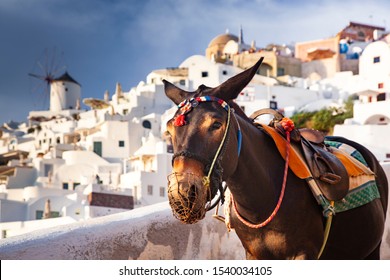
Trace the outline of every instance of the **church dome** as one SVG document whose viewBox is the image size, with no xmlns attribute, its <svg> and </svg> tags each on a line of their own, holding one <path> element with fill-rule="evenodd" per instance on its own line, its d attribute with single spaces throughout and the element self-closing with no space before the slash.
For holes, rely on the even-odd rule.
<svg viewBox="0 0 390 280">
<path fill-rule="evenodd" d="M 211 40 L 208 46 L 209 48 L 215 46 L 221 45 L 225 45 L 231 40 L 238 42 L 239 38 L 232 34 L 226 33 L 217 36 Z"/>
</svg>

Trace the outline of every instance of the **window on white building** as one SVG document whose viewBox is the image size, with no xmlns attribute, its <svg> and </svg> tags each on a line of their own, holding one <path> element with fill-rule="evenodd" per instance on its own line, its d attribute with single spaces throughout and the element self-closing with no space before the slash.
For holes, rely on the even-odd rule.
<svg viewBox="0 0 390 280">
<path fill-rule="evenodd" d="M 362 38 L 365 38 L 365 33 L 362 31 L 358 31 L 358 35 L 357 33 L 358 37 Z"/>
<path fill-rule="evenodd" d="M 276 101 L 272 101 L 271 99 L 270 104 L 270 108 L 276 110 L 277 108 L 277 102 Z"/>
<path fill-rule="evenodd" d="M 377 101 L 382 101 L 386 100 L 386 94 L 385 93 L 381 93 L 377 95 Z"/>
<path fill-rule="evenodd" d="M 93 144 L 93 153 L 94 151 L 97 155 L 102 156 L 102 142 L 100 141 L 94 141 Z"/>
<path fill-rule="evenodd" d="M 53 171 L 53 165 L 51 164 L 44 164 L 43 169 L 45 178 L 46 177 L 48 177 L 50 173 L 54 172 Z"/>
<path fill-rule="evenodd" d="M 133 193 L 135 204 L 139 204 L 138 197 L 138 188 L 139 188 L 138 186 L 134 186 L 134 190 Z"/>
<path fill-rule="evenodd" d="M 165 197 L 165 187 L 160 187 L 160 197 Z"/>
<path fill-rule="evenodd" d="M 148 185 L 147 188 L 147 194 L 149 195 L 153 195 L 153 185 Z"/>
<path fill-rule="evenodd" d="M 285 69 L 280 67 L 278 67 L 277 70 L 277 76 L 284 76 L 285 74 Z"/>
<path fill-rule="evenodd" d="M 379 63 L 380 61 L 380 56 L 377 56 L 373 58 L 373 63 Z"/>
<path fill-rule="evenodd" d="M 44 216 L 44 211 L 40 210 L 36 210 L 36 219 L 38 220 L 46 218 Z M 60 212 L 56 211 L 50 211 L 50 217 L 48 218 L 56 218 L 61 217 Z"/>
<path fill-rule="evenodd" d="M 145 120 L 142 122 L 142 126 L 147 129 L 151 129 L 152 128 L 152 124 L 149 120 Z"/>
<path fill-rule="evenodd" d="M 40 210 L 36 210 L 36 219 L 38 220 L 43 218 L 43 215 L 44 211 Z"/>
<path fill-rule="evenodd" d="M 201 74 L 202 79 L 203 78 L 208 77 L 208 71 L 203 71 Z"/>
<path fill-rule="evenodd" d="M 118 146 L 121 147 L 125 147 L 125 141 L 121 140 L 118 141 Z"/>
</svg>

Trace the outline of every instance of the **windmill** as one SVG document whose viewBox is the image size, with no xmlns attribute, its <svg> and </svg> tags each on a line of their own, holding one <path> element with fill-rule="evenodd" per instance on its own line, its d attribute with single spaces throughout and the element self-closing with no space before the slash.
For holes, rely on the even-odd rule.
<svg viewBox="0 0 390 280">
<path fill-rule="evenodd" d="M 53 49 L 45 48 L 41 55 L 34 65 L 32 71 L 28 74 L 30 78 L 32 98 L 34 102 L 35 107 L 42 108 L 48 108 L 48 101 L 50 97 L 50 86 L 54 79 L 60 74 L 67 69 L 63 63 L 63 51 L 58 51 L 56 47 L 51 48 Z"/>
</svg>

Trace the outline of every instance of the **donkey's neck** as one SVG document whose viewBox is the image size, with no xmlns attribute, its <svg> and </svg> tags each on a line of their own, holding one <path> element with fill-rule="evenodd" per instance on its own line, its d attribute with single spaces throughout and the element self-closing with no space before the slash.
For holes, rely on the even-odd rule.
<svg viewBox="0 0 390 280">
<path fill-rule="evenodd" d="M 242 132 L 242 147 L 236 171 L 227 181 L 228 186 L 232 193 L 239 213 L 251 222 L 259 222 L 267 218 L 272 212 L 280 192 L 282 181 L 284 163 L 277 151 L 270 137 L 247 121 L 239 118 L 240 125 Z"/>
</svg>

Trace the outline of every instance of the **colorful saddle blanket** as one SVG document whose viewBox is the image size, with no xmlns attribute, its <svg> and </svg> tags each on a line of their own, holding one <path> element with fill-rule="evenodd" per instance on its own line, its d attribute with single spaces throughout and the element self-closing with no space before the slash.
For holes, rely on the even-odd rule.
<svg viewBox="0 0 390 280">
<path fill-rule="evenodd" d="M 354 148 L 346 144 L 338 142 L 325 140 L 325 144 L 334 148 L 333 151 L 336 156 L 342 161 L 348 172 L 349 176 L 349 193 L 341 200 L 335 201 L 334 208 L 335 212 L 337 213 L 349 210 L 361 206 L 370 202 L 377 198 L 381 198 L 375 180 L 375 175 L 369 168 L 361 153 Z"/>
</svg>

